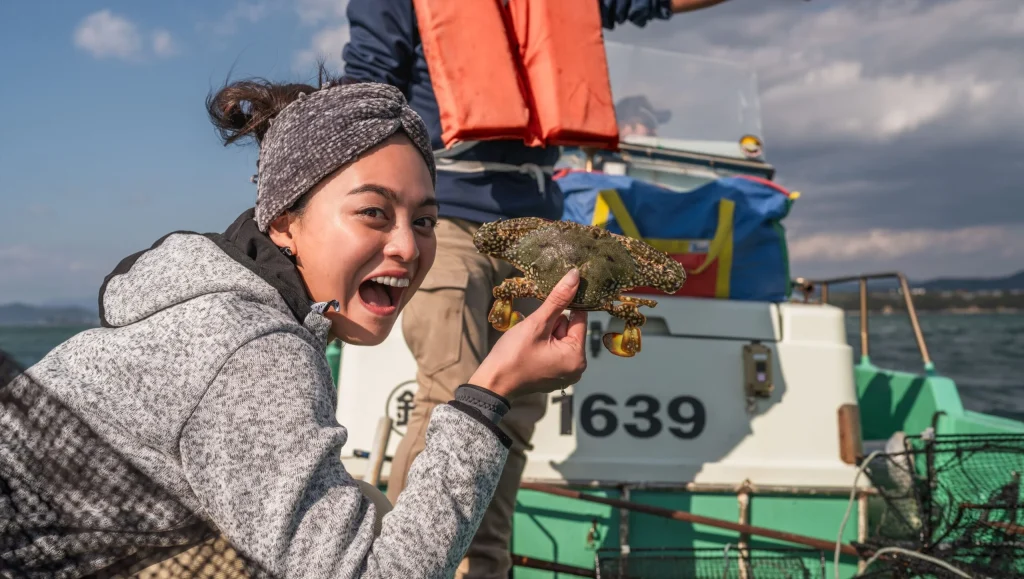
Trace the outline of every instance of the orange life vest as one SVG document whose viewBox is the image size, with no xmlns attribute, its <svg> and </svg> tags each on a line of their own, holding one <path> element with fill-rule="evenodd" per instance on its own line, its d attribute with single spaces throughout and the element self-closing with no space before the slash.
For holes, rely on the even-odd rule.
<svg viewBox="0 0 1024 579">
<path fill-rule="evenodd" d="M 527 144 L 531 146 L 552 145 L 591 146 L 613 150 L 617 149 L 619 137 L 607 65 L 598 3 L 594 0 L 507 0 L 519 55 L 520 73 L 525 79 L 531 115 Z"/>
<path fill-rule="evenodd" d="M 503 8 L 499 0 L 413 0 L 423 49 L 439 109 L 443 143 L 447 146 L 457 142 L 498 138 L 525 138 L 529 120 L 529 112 L 514 64 L 512 48 L 505 31 Z"/>
<path fill-rule="evenodd" d="M 604 48 L 598 3 L 594 0 L 506 0 L 457 0 L 414 0 L 421 40 L 440 113 L 444 146 L 470 141 L 522 139 L 528 146 L 588 146 L 617 150 L 619 138 Z"/>
</svg>

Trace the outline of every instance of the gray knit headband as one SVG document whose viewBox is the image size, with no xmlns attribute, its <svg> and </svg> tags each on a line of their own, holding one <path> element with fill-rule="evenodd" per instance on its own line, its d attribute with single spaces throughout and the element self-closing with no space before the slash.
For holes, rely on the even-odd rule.
<svg viewBox="0 0 1024 579">
<path fill-rule="evenodd" d="M 324 178 L 399 131 L 404 131 L 418 148 L 428 166 L 432 180 L 436 184 L 435 162 L 426 127 L 420 116 L 409 107 L 403 94 L 394 86 L 376 83 L 359 83 L 347 85 L 329 86 L 300 97 L 285 107 L 273 120 L 262 141 L 258 165 L 258 191 L 255 216 L 259 231 L 266 232 L 271 222 Z"/>
</svg>

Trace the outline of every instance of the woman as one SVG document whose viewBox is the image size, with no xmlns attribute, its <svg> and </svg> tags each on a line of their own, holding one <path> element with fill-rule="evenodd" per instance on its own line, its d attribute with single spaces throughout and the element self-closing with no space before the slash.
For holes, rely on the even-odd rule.
<svg viewBox="0 0 1024 579">
<path fill-rule="evenodd" d="M 396 88 L 386 85 L 325 83 L 321 68 L 321 87 L 251 81 L 232 83 L 207 100 L 209 112 L 226 145 L 250 136 L 260 145 L 257 202 L 221 234 L 172 233 L 122 261 L 104 281 L 99 298 L 102 327 L 73 336 L 25 373 L 75 415 L 131 467 L 112 467 L 119 491 L 141 476 L 159 485 L 137 505 L 118 504 L 111 493 L 100 497 L 77 476 L 60 478 L 69 489 L 51 493 L 69 502 L 51 510 L 87 514 L 88 524 L 71 524 L 45 538 L 80 557 L 59 559 L 52 548 L 37 548 L 37 560 L 72 567 L 80 575 L 100 568 L 137 570 L 171 551 L 154 552 L 154 545 L 184 549 L 199 540 L 183 531 L 200 520 L 220 533 L 248 564 L 248 573 L 283 577 L 452 577 L 498 483 L 510 441 L 497 425 L 519 395 L 556 390 L 578 380 L 585 368 L 584 315 L 562 316 L 579 282 L 572 271 L 535 313 L 506 333 L 454 401 L 434 411 L 425 450 L 412 467 L 409 484 L 375 533 L 376 507 L 337 459 L 347 431 L 335 422 L 335 394 L 323 348 L 333 338 L 359 345 L 381 344 L 434 261 L 436 212 L 433 159 L 424 124 Z M 44 427 L 5 404 L 6 424 L 20 424 L 38 442 Z M 83 549 L 80 528 L 87 526 L 102 548 Z M 89 462 L 103 474 L 110 457 Z"/>
</svg>

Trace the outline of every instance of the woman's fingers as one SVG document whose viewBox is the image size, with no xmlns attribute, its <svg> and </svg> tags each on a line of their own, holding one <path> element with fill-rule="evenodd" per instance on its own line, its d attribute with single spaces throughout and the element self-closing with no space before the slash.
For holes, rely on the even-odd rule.
<svg viewBox="0 0 1024 579">
<path fill-rule="evenodd" d="M 541 325 L 546 333 L 550 333 L 558 319 L 569 306 L 576 294 L 580 280 L 578 270 L 574 267 L 560 280 L 534 313 Z"/>
<path fill-rule="evenodd" d="M 575 296 L 580 281 L 578 271 L 572 269 L 554 288 L 536 311 L 522 324 L 517 324 L 502 336 L 471 378 L 479 382 L 471 382 L 507 396 L 516 396 L 538 391 L 549 392 L 578 382 L 587 365 L 585 348 L 587 312 L 571 311 L 568 317 L 563 314 Z M 523 360 L 531 360 L 527 365 Z"/>
<path fill-rule="evenodd" d="M 556 319 L 555 326 L 552 331 L 553 337 L 559 340 L 569 337 L 574 341 L 581 343 L 585 340 L 586 330 L 587 312 L 572 310 L 567 317 L 563 315 Z"/>
<path fill-rule="evenodd" d="M 552 330 L 552 336 L 559 341 L 566 337 L 569 326 L 569 320 L 564 315 L 560 315 L 555 321 L 554 327 Z"/>
<path fill-rule="evenodd" d="M 586 335 L 586 330 L 588 315 L 587 311 L 577 311 L 572 311 L 568 322 L 567 331 L 567 336 L 578 342 L 582 345 L 585 341 Z"/>
<path fill-rule="evenodd" d="M 565 321 L 563 334 L 559 337 L 558 362 L 561 366 L 567 384 L 574 384 L 580 380 L 587 364 L 585 346 L 587 313 L 583 311 L 571 311 L 569 319 Z"/>
</svg>

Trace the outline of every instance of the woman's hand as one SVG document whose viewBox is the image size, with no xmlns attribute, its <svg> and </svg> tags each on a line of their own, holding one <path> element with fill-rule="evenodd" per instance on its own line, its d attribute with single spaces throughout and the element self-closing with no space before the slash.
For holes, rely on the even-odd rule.
<svg viewBox="0 0 1024 579">
<path fill-rule="evenodd" d="M 584 311 L 573 311 L 569 320 L 563 314 L 575 295 L 579 284 L 579 274 L 574 268 L 563 277 L 536 311 L 512 327 L 501 337 L 470 379 L 470 383 L 490 390 L 511 400 L 519 396 L 540 392 L 551 392 L 576 383 L 581 377 L 586 367 L 585 339 L 587 315 Z"/>
</svg>

